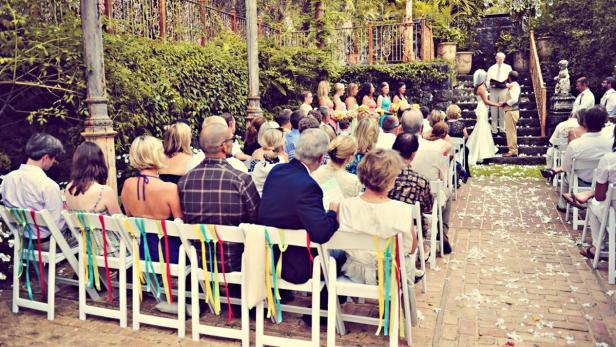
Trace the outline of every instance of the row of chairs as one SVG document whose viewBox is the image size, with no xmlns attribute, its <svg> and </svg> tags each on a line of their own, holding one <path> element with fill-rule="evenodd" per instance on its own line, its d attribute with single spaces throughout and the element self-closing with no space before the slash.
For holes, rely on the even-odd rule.
<svg viewBox="0 0 616 347">
<path fill-rule="evenodd" d="M 569 221 L 570 216 L 573 229 L 577 231 L 581 225 L 582 227 L 581 245 L 585 243 L 589 226 L 590 214 L 596 214 L 600 222 L 600 235 L 598 239 L 593 240 L 593 245 L 596 250 L 592 265 L 593 269 L 596 269 L 601 256 L 600 247 L 606 237 L 608 238 L 608 283 L 612 284 L 616 284 L 616 266 L 614 250 L 614 245 L 616 241 L 614 234 L 615 223 L 611 223 L 610 215 L 613 215 L 614 211 L 610 206 L 613 200 L 616 200 L 616 192 L 613 185 L 609 185 L 607 197 L 604 201 L 598 203 L 598 208 L 586 208 L 585 219 L 580 219 L 581 211 L 575 206 L 566 205 L 565 221 Z M 559 186 L 559 195 L 565 194 L 565 182 L 568 182 L 568 188 L 567 193 L 573 195 L 588 191 L 594 191 L 596 184 L 596 176 L 599 160 L 585 160 L 573 158 L 571 168 L 568 172 L 564 172 L 554 177 L 553 182 L 554 186 Z M 566 144 L 562 144 L 554 148 L 553 167 L 561 167 L 563 154 L 566 150 Z M 582 183 L 579 177 L 579 171 L 594 170 L 592 183 L 590 185 Z"/>
<path fill-rule="evenodd" d="M 246 225 L 234 226 L 209 226 L 185 224 L 178 220 L 171 222 L 128 217 L 121 215 L 109 216 L 64 211 L 63 216 L 72 234 L 79 242 L 78 247 L 70 247 L 48 212 L 6 208 L 0 205 L 0 214 L 15 236 L 12 310 L 16 314 L 21 306 L 46 312 L 50 320 L 54 320 L 56 265 L 66 259 L 79 278 L 79 318 L 84 321 L 88 315 L 117 319 L 122 327 L 127 327 L 127 290 L 132 289 L 132 317 L 133 329 L 138 329 L 141 323 L 176 329 L 180 338 L 185 335 L 185 303 L 187 295 L 194 300 L 191 306 L 193 339 L 198 340 L 202 334 L 241 340 L 244 346 L 249 346 L 249 322 L 244 267 L 247 259 L 242 259 L 242 271 L 227 273 L 207 270 L 205 264 L 198 259 L 196 249 L 219 245 L 223 242 L 243 243 L 246 230 L 265 230 L 265 226 Z M 265 334 L 263 300 L 257 306 L 256 329 L 256 345 L 319 345 L 320 316 L 328 317 L 327 346 L 335 346 L 335 332 L 345 333 L 344 321 L 379 325 L 379 320 L 342 313 L 336 294 L 378 299 L 381 287 L 352 283 L 336 272 L 335 261 L 327 255 L 329 249 L 374 251 L 374 238 L 369 235 L 338 232 L 326 245 L 310 244 L 319 254 L 314 260 L 312 278 L 307 283 L 296 285 L 277 278 L 277 288 L 312 293 L 311 309 L 281 305 L 283 311 L 311 314 L 313 323 L 310 342 Z M 241 305 L 241 329 L 235 329 L 202 324 L 199 319 L 200 313 L 196 301 L 208 297 L 208 288 L 218 292 L 213 283 L 238 284 L 242 288 L 240 299 L 229 300 L 228 305 L 232 303 Z M 397 324 L 402 323 L 408 345 L 412 343 L 411 326 L 416 323 L 414 285 L 406 277 L 405 261 L 399 261 L 400 291 L 390 291 L 389 301 L 400 303 L 391 307 L 391 317 L 399 317 L 399 309 L 403 310 L 404 320 L 393 319 L 389 332 L 391 346 L 397 346 L 399 337 Z M 169 237 L 180 237 L 181 241 L 177 265 L 162 261 L 156 266 L 150 261 L 138 259 L 138 240 L 146 234 L 156 234 L 164 247 Z M 157 275 L 160 275 L 168 302 L 177 297 L 178 310 L 177 317 L 169 318 L 141 313 L 140 303 L 143 289 L 161 293 Z M 41 284 L 48 278 L 46 300 L 36 302 L 33 297 L 20 299 L 20 277 L 24 272 L 28 278 L 30 262 L 48 265 L 48 275 L 41 273 Z M 268 227 L 271 245 L 306 246 L 306 231 L 284 230 Z M 32 235 L 35 229 L 46 228 L 52 235 L 48 252 L 23 243 L 23 233 Z M 110 303 L 114 301 L 113 292 L 116 287 L 119 295 L 117 310 L 88 304 L 87 297 L 98 302 L 99 296 L 95 288 L 108 290 Z M 418 203 L 413 206 L 413 217 L 419 239 L 422 245 L 421 210 Z M 330 293 L 328 310 L 320 310 L 319 292 L 326 285 Z M 211 311 L 220 313 L 221 298 L 218 302 L 207 301 Z M 111 252 L 111 235 L 117 236 L 118 248 Z M 113 268 L 118 271 L 118 281 L 111 281 L 110 272 Z M 422 265 L 425 270 L 423 247 L 419 247 Z M 132 284 L 128 283 L 127 272 L 132 268 Z M 185 288 L 187 275 L 190 275 L 190 291 Z M 177 288 L 173 288 L 171 277 L 177 280 Z M 385 244 L 388 240 L 378 239 L 379 244 Z M 412 267 L 410 279 L 414 279 Z M 164 258 L 160 249 L 159 257 Z M 160 301 L 160 295 L 154 295 Z"/>
</svg>

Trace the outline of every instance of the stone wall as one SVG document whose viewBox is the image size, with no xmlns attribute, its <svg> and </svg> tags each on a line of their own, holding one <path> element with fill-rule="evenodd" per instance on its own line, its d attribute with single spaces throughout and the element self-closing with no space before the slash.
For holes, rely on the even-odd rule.
<svg viewBox="0 0 616 347">
<path fill-rule="evenodd" d="M 494 57 L 496 53 L 495 45 L 502 31 L 513 31 L 514 29 L 512 21 L 508 14 L 500 14 L 496 15 L 490 15 L 483 18 L 478 24 L 476 28 L 477 34 L 477 41 L 480 52 L 477 52 L 473 57 L 473 71 L 480 68 L 487 70 L 494 62 Z M 506 60 L 507 64 L 513 64 L 512 56 L 508 56 Z"/>
</svg>

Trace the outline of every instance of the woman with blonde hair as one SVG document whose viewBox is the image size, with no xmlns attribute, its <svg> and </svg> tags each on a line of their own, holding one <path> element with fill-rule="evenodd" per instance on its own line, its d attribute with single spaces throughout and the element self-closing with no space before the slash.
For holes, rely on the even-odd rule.
<svg viewBox="0 0 616 347">
<path fill-rule="evenodd" d="M 448 141 L 449 137 L 448 133 L 449 129 L 447 123 L 443 121 L 441 121 L 435 124 L 434 124 L 431 130 L 430 135 L 425 139 L 428 141 L 437 141 L 441 140 L 445 142 L 443 153 L 444 156 L 451 154 L 452 144 Z"/>
<path fill-rule="evenodd" d="M 318 106 L 327 106 L 332 113 L 334 109 L 334 104 L 330 98 L 329 97 L 330 89 L 331 89 L 330 85 L 328 81 L 323 80 L 319 82 L 317 90 L 317 96 Z"/>
<path fill-rule="evenodd" d="M 457 137 L 467 139 L 468 137 L 468 132 L 464 122 L 460 119 L 461 115 L 461 109 L 457 104 L 452 104 L 447 107 L 446 112 L 446 116 L 447 124 L 449 128 L 449 135 L 452 137 Z"/>
<path fill-rule="evenodd" d="M 255 161 L 253 167 L 251 175 L 259 194 L 262 194 L 263 189 L 267 176 L 273 167 L 279 164 L 288 162 L 288 157 L 284 150 L 285 141 L 283 129 L 278 126 L 273 126 L 273 124 L 269 124 L 261 127 L 261 130 L 259 135 L 260 153 L 260 159 Z"/>
<path fill-rule="evenodd" d="M 354 197 L 359 194 L 361 187 L 359 180 L 356 175 L 350 173 L 345 170 L 346 165 L 352 161 L 357 151 L 358 146 L 355 138 L 351 136 L 338 136 L 330 142 L 327 153 L 330 159 L 327 164 L 320 167 L 312 173 L 313 178 L 321 185 L 333 179 L 340 188 L 345 198 Z"/>
<path fill-rule="evenodd" d="M 188 164 L 192 156 L 191 147 L 192 133 L 190 127 L 186 124 L 182 122 L 177 122 L 167 127 L 163 136 L 163 147 L 165 156 L 164 165 L 159 171 L 160 179 L 166 182 L 177 183 L 182 176 L 186 174 L 187 170 Z"/>
<path fill-rule="evenodd" d="M 440 122 L 444 122 L 446 118 L 446 114 L 442 111 L 437 109 L 433 109 L 430 113 L 428 117 L 428 121 L 430 126 L 430 130 L 424 131 L 423 135 L 424 139 L 426 139 L 430 137 L 432 133 L 432 129 L 431 129 L 435 124 Z"/>
<path fill-rule="evenodd" d="M 177 218 L 183 218 L 178 188 L 176 184 L 162 181 L 159 176 L 159 171 L 164 165 L 165 157 L 162 142 L 158 139 L 148 135 L 143 135 L 136 138 L 131 145 L 129 155 L 129 161 L 131 166 L 139 171 L 139 175 L 127 179 L 124 183 L 121 193 L 121 200 L 126 215 L 130 217 L 140 217 L 158 220 L 165 220 Z M 179 238 L 169 238 L 170 261 L 177 264 L 180 242 Z M 158 237 L 154 234 L 148 234 L 147 238 L 149 249 L 154 251 L 158 246 Z M 158 252 L 150 252 L 153 262 L 158 260 Z M 139 247 L 144 247 L 142 242 Z"/>
<path fill-rule="evenodd" d="M 400 254 L 404 256 L 406 267 L 409 274 L 413 273 L 414 264 L 410 255 L 416 252 L 417 244 L 416 232 L 413 225 L 412 206 L 403 202 L 391 199 L 387 196 L 394 186 L 396 179 L 404 166 L 404 162 L 397 152 L 389 149 L 376 149 L 366 154 L 358 167 L 358 177 L 361 183 L 365 186 L 365 190 L 361 195 L 345 199 L 340 203 L 338 216 L 340 224 L 339 231 L 373 235 L 383 238 L 393 237 L 400 233 L 403 237 L 400 246 Z M 347 251 L 347 260 L 341 270 L 353 281 L 358 283 L 377 284 L 377 258 L 375 252 L 369 251 Z"/>
<path fill-rule="evenodd" d="M 350 83 L 348 86 L 348 95 L 346 99 L 345 100 L 346 109 L 349 110 L 356 110 L 359 106 L 356 98 L 359 91 L 359 86 L 355 83 Z"/>
<path fill-rule="evenodd" d="M 353 160 L 347 165 L 346 170 L 353 174 L 357 174 L 357 166 L 365 154 L 374 149 L 378 140 L 379 132 L 379 127 L 375 120 L 371 119 L 364 119 L 359 122 L 357 128 L 355 129 L 354 136 L 358 144 L 358 150 Z"/>
<path fill-rule="evenodd" d="M 334 109 L 337 111 L 345 111 L 347 110 L 346 105 L 341 99 L 344 94 L 345 90 L 345 88 L 344 84 L 340 83 L 335 83 L 334 86 L 334 97 L 333 95 Z"/>
</svg>

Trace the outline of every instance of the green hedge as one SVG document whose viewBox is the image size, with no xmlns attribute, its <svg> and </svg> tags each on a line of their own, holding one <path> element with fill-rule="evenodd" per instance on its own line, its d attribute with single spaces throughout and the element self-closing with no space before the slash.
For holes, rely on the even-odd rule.
<svg viewBox="0 0 616 347">
<path fill-rule="evenodd" d="M 126 153 L 132 139 L 140 133 L 147 132 L 160 137 L 163 126 L 178 118 L 188 118 L 194 126 L 195 134 L 204 117 L 228 111 L 236 117 L 241 131 L 244 124 L 247 89 L 246 45 L 241 38 L 229 33 L 222 33 L 219 38 L 202 47 L 188 43 L 165 43 L 137 37 L 104 34 L 105 64 L 110 116 L 118 133 L 116 144 L 118 155 Z M 57 180 L 66 180 L 73 148 L 82 141 L 83 121 L 86 117 L 84 67 L 81 60 L 82 49 L 79 19 L 68 19 L 60 26 L 53 26 L 18 15 L 9 6 L 0 8 L 0 81 L 16 80 L 19 84 L 0 84 L 0 140 L 3 145 L 0 149 L 0 174 L 16 167 L 24 161 L 23 148 L 28 138 L 33 132 L 42 130 L 58 136 L 66 145 L 68 155 L 50 175 Z M 328 52 L 305 47 L 279 48 L 267 42 L 261 42 L 259 56 L 262 105 L 266 113 L 275 112 L 282 107 L 297 105 L 301 91 L 308 90 L 315 91 L 319 80 L 354 82 L 406 81 L 412 96 L 445 87 L 452 70 L 444 63 L 425 64 L 415 63 L 385 66 L 357 66 L 341 68 L 332 61 Z M 125 160 L 118 160 L 118 168 L 121 173 L 126 169 Z"/>
</svg>

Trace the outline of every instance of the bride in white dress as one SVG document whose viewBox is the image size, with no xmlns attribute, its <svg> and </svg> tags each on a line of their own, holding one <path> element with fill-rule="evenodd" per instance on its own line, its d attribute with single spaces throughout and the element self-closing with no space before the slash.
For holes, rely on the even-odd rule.
<svg viewBox="0 0 616 347">
<path fill-rule="evenodd" d="M 469 165 L 473 165 L 488 158 L 494 157 L 498 150 L 494 143 L 491 131 L 491 128 L 488 117 L 488 108 L 486 105 L 499 107 L 499 104 L 493 102 L 488 99 L 488 92 L 485 84 L 487 77 L 486 70 L 480 69 L 473 74 L 473 81 L 474 91 L 477 102 L 477 106 L 475 110 L 476 118 L 476 123 L 467 141 L 467 146 L 469 153 L 468 157 Z"/>
</svg>

